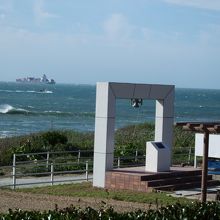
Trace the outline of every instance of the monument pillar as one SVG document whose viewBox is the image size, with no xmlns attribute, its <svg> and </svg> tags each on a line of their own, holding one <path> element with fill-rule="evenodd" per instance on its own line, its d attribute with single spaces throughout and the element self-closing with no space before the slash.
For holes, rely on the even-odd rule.
<svg viewBox="0 0 220 220">
<path fill-rule="evenodd" d="M 173 132 L 173 116 L 174 112 L 173 108 L 174 96 L 174 86 L 172 85 L 139 84 L 128 83 L 100 82 L 97 83 L 96 98 L 96 107 L 95 130 L 94 155 L 93 180 L 93 186 L 100 187 L 105 187 L 105 171 L 113 169 L 114 145 L 115 116 L 115 103 L 117 98 L 122 99 L 145 99 L 156 100 L 155 130 L 155 141 L 162 142 L 170 148 L 170 153 L 172 148 Z M 171 160 L 171 153 L 168 160 L 172 161 Z"/>
<path fill-rule="evenodd" d="M 115 116 L 115 98 L 109 85 L 109 83 L 97 83 L 96 98 L 96 107 L 95 130 L 95 139 L 94 144 L 95 146 L 94 151 L 93 184 L 94 186 L 103 187 L 105 186 L 105 174 L 106 170 L 110 170 L 113 168 L 114 146 L 114 138 Z"/>
</svg>

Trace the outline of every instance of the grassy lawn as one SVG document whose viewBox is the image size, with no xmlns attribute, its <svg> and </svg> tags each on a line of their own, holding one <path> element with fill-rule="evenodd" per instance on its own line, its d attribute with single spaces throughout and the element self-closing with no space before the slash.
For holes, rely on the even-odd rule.
<svg viewBox="0 0 220 220">
<path fill-rule="evenodd" d="M 151 192 L 153 193 L 134 192 L 126 190 L 109 190 L 97 188 L 93 188 L 91 183 L 89 182 L 85 182 L 81 183 L 73 184 L 68 184 L 35 188 L 17 189 L 17 191 L 24 192 L 39 194 L 47 194 L 59 196 L 82 197 L 100 198 L 107 199 L 111 199 L 123 201 L 135 202 L 160 205 L 165 205 L 177 203 L 177 202 L 182 204 L 184 203 L 188 203 L 192 202 L 192 201 L 185 198 L 175 198 L 168 195 L 164 193 L 157 193 Z"/>
</svg>

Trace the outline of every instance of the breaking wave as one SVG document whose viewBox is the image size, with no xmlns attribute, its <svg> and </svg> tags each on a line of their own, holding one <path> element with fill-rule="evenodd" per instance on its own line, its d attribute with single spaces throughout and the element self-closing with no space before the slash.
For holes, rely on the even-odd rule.
<svg viewBox="0 0 220 220">
<path fill-rule="evenodd" d="M 43 90 L 45 89 L 37 91 L 33 90 L 0 90 L 0 92 L 13 93 L 31 93 L 46 94 L 52 94 L 53 92 L 54 91 L 47 90 Z"/>
<path fill-rule="evenodd" d="M 46 116 L 50 115 L 52 116 L 69 117 L 94 117 L 95 115 L 95 113 L 93 112 L 80 112 L 82 113 L 71 112 L 53 111 L 54 110 L 44 111 L 33 111 L 34 107 L 32 106 L 28 106 L 27 108 L 31 110 L 29 110 L 22 108 L 17 108 L 12 106 L 8 104 L 1 104 L 0 107 L 0 114 L 15 114 L 32 115 L 37 115 L 35 116 L 42 115 Z"/>
<path fill-rule="evenodd" d="M 41 93 L 52 94 L 54 92 L 49 90 L 45 90 L 43 91 L 38 92 L 36 93 Z"/>
<path fill-rule="evenodd" d="M 16 108 L 10 105 L 6 104 L 2 104 L 1 106 L 0 104 L 0 114 L 28 114 L 29 112 L 28 110 L 20 108 Z"/>
</svg>

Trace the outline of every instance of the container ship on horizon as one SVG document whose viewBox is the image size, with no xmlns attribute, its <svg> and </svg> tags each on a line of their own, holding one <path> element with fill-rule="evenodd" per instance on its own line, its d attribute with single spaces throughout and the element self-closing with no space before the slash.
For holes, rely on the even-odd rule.
<svg viewBox="0 0 220 220">
<path fill-rule="evenodd" d="M 46 75 L 44 74 L 41 78 L 29 77 L 24 78 L 20 78 L 16 79 L 16 82 L 23 83 L 41 83 L 50 84 L 54 84 L 56 83 L 54 79 L 48 79 Z"/>
</svg>

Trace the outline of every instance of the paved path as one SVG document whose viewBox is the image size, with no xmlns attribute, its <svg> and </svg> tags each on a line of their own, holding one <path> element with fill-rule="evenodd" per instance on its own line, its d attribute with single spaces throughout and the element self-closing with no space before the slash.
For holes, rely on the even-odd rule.
<svg viewBox="0 0 220 220">
<path fill-rule="evenodd" d="M 49 176 L 45 176 L 47 177 L 29 177 L 17 178 L 16 181 L 16 188 L 20 188 L 35 187 L 41 186 L 52 185 L 51 182 L 51 177 Z M 79 182 L 86 181 L 86 176 L 84 175 L 61 175 L 57 176 L 54 176 L 54 181 L 53 185 L 56 185 L 62 183 L 62 184 L 65 183 Z M 12 177 L 0 177 L 0 187 L 4 187 L 5 186 L 13 188 L 12 187 L 12 182 L 13 184 Z M 93 179 L 92 178 L 92 175 L 89 175 L 89 180 Z"/>
</svg>

